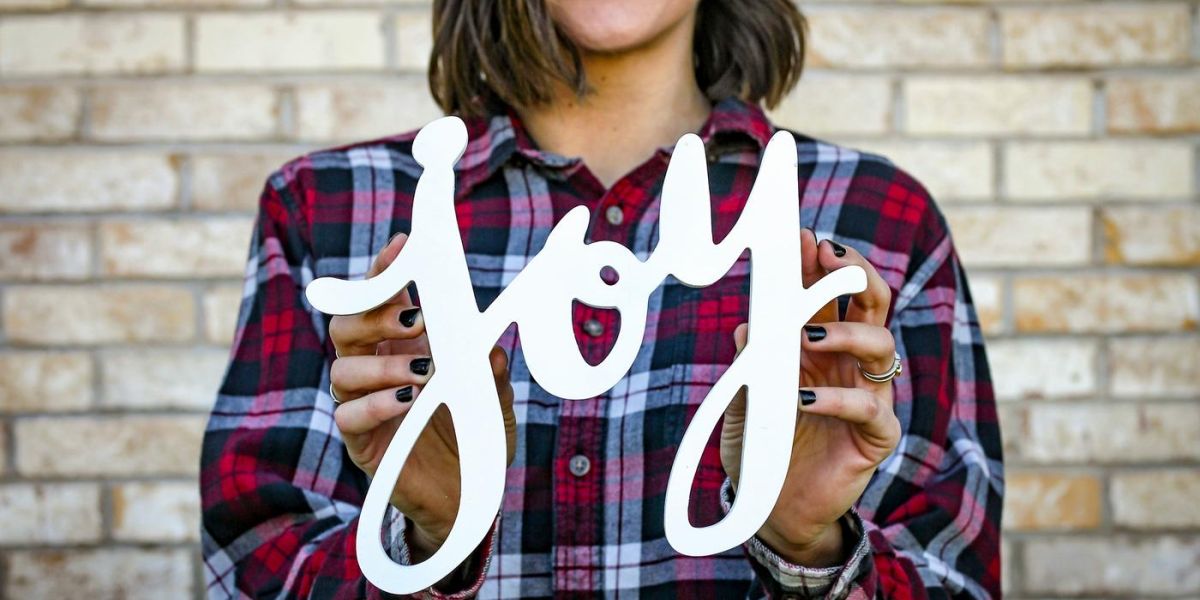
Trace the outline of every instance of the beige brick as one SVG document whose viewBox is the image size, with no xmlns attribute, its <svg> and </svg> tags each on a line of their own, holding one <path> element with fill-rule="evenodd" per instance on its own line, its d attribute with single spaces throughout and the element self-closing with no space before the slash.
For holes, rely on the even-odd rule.
<svg viewBox="0 0 1200 600">
<path fill-rule="evenodd" d="M 246 154 L 198 155 L 192 159 L 192 204 L 195 209 L 205 211 L 234 211 L 251 212 L 256 210 L 260 196 L 270 175 L 295 154 Z"/>
<path fill-rule="evenodd" d="M 808 66 L 862 68 L 885 67 L 975 67 L 987 65 L 989 59 L 988 36 L 988 17 L 985 11 L 974 9 L 938 9 L 920 10 L 870 7 L 866 8 L 806 9 L 810 33 L 809 55 L 806 60 Z"/>
<path fill-rule="evenodd" d="M 110 141 L 141 140 L 243 140 L 266 139 L 276 136 L 278 111 L 276 92 L 269 86 L 249 84 L 192 84 L 181 86 L 104 86 L 93 91 L 90 106 L 90 133 L 96 139 Z"/>
<path fill-rule="evenodd" d="M 40 222 L 12 222 L 0 223 L 0 279 L 13 280 L 75 280 L 85 278 L 90 274 L 92 257 L 91 235 L 88 226 L 76 223 Z"/>
<path fill-rule="evenodd" d="M 170 548 L 102 548 L 91 550 L 41 550 L 13 552 L 9 557 L 5 592 L 9 598 L 65 598 L 84 597 L 96 600 L 156 600 L 164 598 L 187 598 L 193 596 L 192 563 L 189 550 Z"/>
<path fill-rule="evenodd" d="M 299 6 L 319 6 L 323 7 L 330 6 L 392 6 L 397 5 L 406 6 L 427 6 L 431 4 L 432 0 L 291 0 L 292 3 Z"/>
<path fill-rule="evenodd" d="M 61 544 L 99 541 L 102 533 L 102 521 L 100 509 L 100 494 L 97 484 L 14 484 L 0 485 L 0 520 L 6 524 L 0 528 L 0 545 Z"/>
<path fill-rule="evenodd" d="M 298 135 L 301 139 L 312 140 L 346 142 L 383 137 L 419 128 L 443 114 L 433 101 L 423 80 L 416 78 L 404 78 L 394 82 L 334 85 L 306 85 L 298 87 L 296 91 L 298 122 Z"/>
<path fill-rule="evenodd" d="M 233 341 L 242 297 L 242 286 L 221 286 L 207 291 L 203 298 L 203 306 L 205 318 L 205 330 L 206 340 L 212 343 L 227 345 Z"/>
<path fill-rule="evenodd" d="M 855 77 L 806 74 L 799 85 L 769 114 L 771 120 L 780 126 L 807 134 L 820 136 L 844 134 L 863 135 L 883 134 L 891 130 L 892 110 L 892 95 L 890 82 L 884 77 Z"/>
<path fill-rule="evenodd" d="M 1078 4 L 1071 6 L 1000 10 L 1001 42 L 1004 66 L 1038 68 L 1181 63 L 1187 59 L 1189 39 L 1189 17 L 1186 3 L 1130 3 L 1126 4 Z"/>
<path fill-rule="evenodd" d="M 1092 94 L 1090 82 L 1082 78 L 1043 78 L 990 76 L 986 77 L 917 77 L 906 80 L 903 86 L 906 130 L 917 135 L 957 136 L 1024 135 L 1068 135 L 1085 134 L 1090 131 L 1092 116 Z"/>
<path fill-rule="evenodd" d="M 45 412 L 66 411 L 86 409 L 92 405 L 94 371 L 90 357 L 85 353 L 31 352 L 7 352 L 0 355 L 0 412 Z"/>
<path fill-rule="evenodd" d="M 984 276 L 974 276 L 969 278 L 969 288 L 982 330 L 986 334 L 993 334 L 1002 332 L 1005 328 L 1004 317 L 1003 282 L 999 278 Z"/>
<path fill-rule="evenodd" d="M 1098 594 L 1143 597 L 1160 594 L 1193 595 L 1200 590 L 1200 542 L 1196 536 L 1162 536 L 1148 539 L 1124 536 L 1101 537 L 1090 536 L 1085 538 L 1063 538 L 1029 539 L 1025 543 L 1022 565 L 1025 576 L 1025 592 L 1050 594 Z"/>
<path fill-rule="evenodd" d="M 292 3 L 301 6 L 353 6 L 402 5 L 425 6 L 431 4 L 432 0 L 292 0 Z"/>
<path fill-rule="evenodd" d="M 385 55 L 381 24 L 377 14 L 365 12 L 323 12 L 318 13 L 254 14 L 232 13 L 203 14 L 196 18 L 196 66 L 199 71 L 237 71 L 241 72 L 337 69 L 361 70 L 383 68 Z"/>
<path fill-rule="evenodd" d="M 185 277 L 238 276 L 244 273 L 253 221 L 250 217 L 221 217 L 223 218 L 113 221 L 101 223 L 99 230 L 101 265 L 102 271 L 107 275 L 141 277 Z"/>
<path fill-rule="evenodd" d="M 399 68 L 410 71 L 423 72 L 427 70 L 432 50 L 432 16 L 428 10 L 410 10 L 402 11 L 397 15 L 394 22 L 396 45 L 396 64 Z"/>
<path fill-rule="evenodd" d="M 251 7 L 268 6 L 272 5 L 272 0 L 80 0 L 84 6 L 125 8 L 140 7 L 194 8 L 199 7 Z"/>
<path fill-rule="evenodd" d="M 1100 343 L 1086 339 L 1027 339 L 1020 339 L 991 341 L 987 346 L 988 361 L 991 368 L 996 396 L 1000 400 L 1089 397 L 1097 394 L 1096 366 Z"/>
<path fill-rule="evenodd" d="M 1109 343 L 1110 380 L 1113 396 L 1137 399 L 1156 397 L 1195 397 L 1200 390 L 1200 337 L 1191 336 L 1184 338 L 1129 337 L 1113 338 Z"/>
<path fill-rule="evenodd" d="M 59 141 L 71 138 L 75 133 L 82 103 L 80 93 L 72 88 L 53 86 L 22 86 L 0 88 L 0 141 Z"/>
<path fill-rule="evenodd" d="M 1102 484 L 1095 476 L 1060 473 L 1037 472 L 1033 473 L 1014 473 L 1006 477 L 1004 501 L 1004 524 L 1007 529 L 1024 530 L 1091 529 L 1100 526 L 1102 510 Z"/>
<path fill-rule="evenodd" d="M 1200 472 L 1193 467 L 1187 468 L 1118 473 L 1113 476 L 1111 491 L 1114 524 L 1125 527 L 1154 529 L 1175 528 L 1200 528 L 1200 504 L 1196 501 L 1200 496 Z"/>
<path fill-rule="evenodd" d="M 198 487 L 192 482 L 135 482 L 114 486 L 112 499 L 113 531 L 114 538 L 121 541 L 142 542 L 198 542 L 198 524 L 200 520 L 200 501 Z"/>
<path fill-rule="evenodd" d="M 211 409 L 228 360 L 228 350 L 196 350 L 156 349 L 151 351 L 117 351 L 105 353 L 101 357 L 103 387 L 102 404 L 106 406 L 146 409 L 165 408 L 181 408 L 201 410 Z"/>
<path fill-rule="evenodd" d="M 148 74 L 181 71 L 185 65 L 184 42 L 184 18 L 180 15 L 153 14 L 145 15 L 115 14 L 69 14 L 12 17 L 0 22 L 0 73 L 7 75 L 80 75 L 103 74 Z"/>
<path fill-rule="evenodd" d="M 991 148 L 985 142 L 943 142 L 912 140 L 878 142 L 864 141 L 855 145 L 862 148 L 885 156 L 919 180 L 937 200 L 984 200 L 992 197 L 995 168 Z"/>
<path fill-rule="evenodd" d="M 1028 428 L 1029 417 L 1027 408 L 1013 403 L 999 403 L 997 407 L 998 420 L 1002 434 L 1003 455 L 1007 469 L 1019 468 L 1024 441 L 1021 437 Z"/>
<path fill-rule="evenodd" d="M 46 286 L 8 288 L 4 304 L 4 326 L 10 342 L 37 344 L 92 344 L 159 341 L 179 341 L 191 339 L 195 333 L 195 308 L 192 293 L 185 288 L 135 285 L 123 286 L 106 285 L 95 287 Z"/>
<path fill-rule="evenodd" d="M 125 153 L 56 153 L 0 150 L 0 180 L 5 184 L 0 189 L 0 213 L 35 212 L 73 212 L 127 210 L 152 210 L 169 208 L 175 204 L 177 180 L 175 167 L 170 157 L 133 152 Z"/>
<path fill-rule="evenodd" d="M 1013 543 L 1008 538 L 1002 538 L 1000 547 L 1001 551 L 1001 597 L 1012 597 L 1014 593 L 1013 581 L 1014 577 L 1013 561 L 1012 554 Z M 908 1 L 916 1 L 914 0 L 905 0 Z"/>
<path fill-rule="evenodd" d="M 1056 208 L 1039 208 L 978 206 L 946 208 L 944 212 L 950 225 L 958 252 L 967 267 L 1084 265 L 1089 262 L 1092 245 L 1092 217 L 1090 208 L 1080 207 Z"/>
<path fill-rule="evenodd" d="M 79 476 L 184 475 L 192 475 L 198 471 L 200 445 L 206 418 L 200 415 L 176 416 L 130 416 L 97 417 L 43 417 L 24 419 L 15 423 L 16 466 L 19 472 L 28 477 Z"/>
<path fill-rule="evenodd" d="M 1006 453 L 1006 460 L 1039 464 L 1118 463 L 1181 459 L 1194 460 L 1200 458 L 1200 446 L 1194 442 L 1200 437 L 1200 405 L 1168 404 L 1121 404 L 1041 403 L 1028 406 L 1023 413 L 1009 414 L 1010 420 L 1003 423 L 1006 444 L 1013 453 Z"/>
<path fill-rule="evenodd" d="M 1017 279 L 1014 283 L 1014 301 L 1017 330 L 1029 332 L 1134 332 L 1194 330 L 1200 317 L 1200 298 L 1194 276 L 1137 274 L 1130 275 L 1036 276 Z"/>
<path fill-rule="evenodd" d="M 1191 133 L 1200 132 L 1200 80 L 1194 75 L 1167 77 L 1133 77 L 1113 79 L 1107 83 L 1107 124 L 1109 132 L 1162 133 Z"/>
<path fill-rule="evenodd" d="M 1188 144 L 1170 141 L 1103 141 L 1099 142 L 1015 143 L 1005 147 L 1004 158 L 1006 169 L 1004 180 L 1008 195 L 1016 200 L 1048 200 L 1064 198 L 1137 200 L 1186 197 L 1193 193 L 1194 166 L 1192 149 Z"/>
<path fill-rule="evenodd" d="M 0 545 L 63 544 L 78 544 L 82 542 L 101 541 L 100 488 L 94 484 L 0 484 L 0 515 L 5 515 L 5 527 L 0 528 Z"/>
<path fill-rule="evenodd" d="M 46 10 L 65 7 L 69 5 L 72 0 L 0 0 L 0 10 Z"/>
<path fill-rule="evenodd" d="M 1106 234 L 1105 252 L 1107 261 L 1111 263 L 1139 265 L 1191 266 L 1200 265 L 1200 207 L 1145 207 L 1108 208 L 1102 211 L 1101 216 Z"/>
</svg>

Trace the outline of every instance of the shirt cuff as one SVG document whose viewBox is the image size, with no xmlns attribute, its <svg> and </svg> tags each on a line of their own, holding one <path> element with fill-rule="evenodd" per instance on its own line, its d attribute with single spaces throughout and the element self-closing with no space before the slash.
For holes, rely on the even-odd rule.
<svg viewBox="0 0 1200 600">
<path fill-rule="evenodd" d="M 483 585 L 493 554 L 500 516 L 498 514 L 488 534 L 476 549 L 462 564 L 451 581 L 452 589 L 441 583 L 420 592 L 415 597 L 432 600 L 461 600 L 474 597 Z M 386 510 L 384 531 L 389 542 L 386 546 L 390 557 L 400 565 L 413 565 L 408 537 L 412 523 L 396 509 L 389 505 Z"/>
<path fill-rule="evenodd" d="M 843 528 L 845 541 L 853 541 L 854 549 L 843 565 L 823 568 L 812 568 L 792 563 L 781 557 L 757 536 L 753 537 L 742 546 L 755 563 L 770 597 L 822 598 L 837 599 L 847 598 L 855 582 L 871 567 L 870 548 L 862 519 L 853 508 L 838 521 Z M 733 502 L 732 483 L 727 477 L 720 491 L 722 510 L 728 514 Z"/>
</svg>

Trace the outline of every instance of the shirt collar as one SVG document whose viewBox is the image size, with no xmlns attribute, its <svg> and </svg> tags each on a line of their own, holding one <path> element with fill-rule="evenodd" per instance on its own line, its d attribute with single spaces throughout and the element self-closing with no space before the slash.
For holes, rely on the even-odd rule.
<svg viewBox="0 0 1200 600">
<path fill-rule="evenodd" d="M 465 190 L 488 178 L 503 165 L 514 160 L 525 160 L 546 169 L 568 175 L 581 164 L 578 158 L 559 155 L 539 149 L 527 132 L 515 111 L 507 106 L 488 116 L 466 119 L 469 141 L 463 156 L 456 166 L 460 180 L 460 187 Z M 715 104 L 707 120 L 697 133 L 704 143 L 710 160 L 714 160 L 733 152 L 753 152 L 755 160 L 760 155 L 775 130 L 760 107 L 735 98 L 728 98 Z M 660 153 L 669 158 L 674 145 L 658 149 Z"/>
</svg>

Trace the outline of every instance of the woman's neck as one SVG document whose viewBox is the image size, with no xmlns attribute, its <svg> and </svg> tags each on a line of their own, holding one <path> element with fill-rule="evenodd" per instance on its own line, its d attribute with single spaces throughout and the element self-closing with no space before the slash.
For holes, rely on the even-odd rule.
<svg viewBox="0 0 1200 600">
<path fill-rule="evenodd" d="M 712 106 L 697 84 L 693 69 L 692 40 L 693 22 L 689 19 L 650 44 L 625 52 L 605 54 L 583 53 L 582 58 L 590 91 L 581 99 L 565 86 L 558 89 L 553 102 L 519 111 L 524 125 L 542 149 L 566 156 L 579 156 L 606 188 L 651 156 L 658 148 L 674 144 L 682 134 L 698 131 L 708 116 Z"/>
</svg>

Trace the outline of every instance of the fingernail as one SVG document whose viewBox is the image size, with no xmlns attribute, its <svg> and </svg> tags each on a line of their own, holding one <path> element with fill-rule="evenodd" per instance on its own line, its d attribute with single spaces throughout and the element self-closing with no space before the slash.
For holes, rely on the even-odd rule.
<svg viewBox="0 0 1200 600">
<path fill-rule="evenodd" d="M 799 389 L 799 395 L 801 400 L 801 404 L 805 406 L 809 406 L 815 402 L 817 398 L 815 392 L 809 390 Z"/>
<path fill-rule="evenodd" d="M 827 335 L 827 329 L 821 326 L 810 325 L 804 327 L 807 339 L 811 342 L 818 342 L 824 339 Z"/>
<path fill-rule="evenodd" d="M 845 248 L 841 245 L 829 239 L 829 243 L 836 257 L 843 257 L 847 252 Z"/>
<path fill-rule="evenodd" d="M 386 245 L 391 245 L 399 236 L 403 234 L 403 232 L 395 232 L 389 239 Z"/>
<path fill-rule="evenodd" d="M 404 386 L 406 387 L 399 388 L 396 392 L 396 400 L 401 403 L 406 403 L 412 400 L 413 396 L 413 386 Z"/>
<path fill-rule="evenodd" d="M 430 357 L 423 357 L 421 358 L 413 359 L 410 363 L 410 369 L 412 373 L 423 376 L 428 374 L 432 362 Z"/>
<path fill-rule="evenodd" d="M 412 327 L 415 323 L 421 309 L 418 307 L 414 307 L 402 311 L 399 315 L 399 322 L 405 327 Z"/>
</svg>

